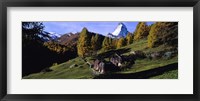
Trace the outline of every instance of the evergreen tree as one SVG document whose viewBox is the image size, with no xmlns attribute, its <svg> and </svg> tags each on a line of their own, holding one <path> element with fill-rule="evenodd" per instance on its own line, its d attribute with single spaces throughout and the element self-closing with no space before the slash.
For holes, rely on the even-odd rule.
<svg viewBox="0 0 200 101">
<path fill-rule="evenodd" d="M 134 33 L 135 33 L 134 36 L 134 40 L 137 40 L 145 38 L 148 36 L 150 28 L 148 27 L 150 26 L 147 26 L 146 22 L 139 22 Z"/>
<path fill-rule="evenodd" d="M 24 46 L 32 42 L 32 41 L 36 41 L 42 43 L 43 41 L 40 36 L 46 36 L 43 34 L 42 33 L 44 27 L 43 23 L 39 22 L 22 22 L 22 38 L 23 46 Z"/>
<path fill-rule="evenodd" d="M 86 53 L 90 51 L 90 38 L 88 30 L 85 28 L 83 28 L 80 34 L 80 36 L 78 40 L 77 47 L 77 51 L 79 56 L 83 57 L 87 54 Z"/>
</svg>

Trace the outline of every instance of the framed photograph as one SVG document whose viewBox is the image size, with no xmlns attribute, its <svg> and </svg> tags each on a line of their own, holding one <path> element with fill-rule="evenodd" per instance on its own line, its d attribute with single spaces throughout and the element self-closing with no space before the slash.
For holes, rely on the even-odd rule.
<svg viewBox="0 0 200 101">
<path fill-rule="evenodd" d="M 200 4 L 199 0 L 171 0 L 167 1 L 151 0 L 117 0 L 113 1 L 107 0 L 96 1 L 88 0 L 48 0 L 44 1 L 40 0 L 29 1 L 23 0 L 8 0 L 1 2 L 1 15 L 0 19 L 1 23 L 0 62 L 0 72 L 1 76 L 0 81 L 1 100 L 11 101 L 48 100 L 107 100 L 140 100 L 144 101 L 149 100 L 176 100 L 199 101 L 199 61 L 199 25 L 200 21 L 199 18 Z"/>
</svg>

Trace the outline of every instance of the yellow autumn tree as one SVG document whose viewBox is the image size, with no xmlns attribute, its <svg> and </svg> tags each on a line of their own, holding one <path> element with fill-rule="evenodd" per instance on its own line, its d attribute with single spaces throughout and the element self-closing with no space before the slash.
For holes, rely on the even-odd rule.
<svg viewBox="0 0 200 101">
<path fill-rule="evenodd" d="M 133 37 L 131 33 L 128 33 L 127 37 L 126 35 L 127 45 L 134 43 L 133 42 Z"/>
<path fill-rule="evenodd" d="M 125 46 L 126 43 L 124 38 L 120 38 L 117 42 L 117 46 L 116 47 L 117 49 L 122 47 Z"/>
<path fill-rule="evenodd" d="M 101 49 L 102 41 L 101 42 L 100 37 L 98 33 L 97 33 L 94 38 L 94 39 L 96 43 L 95 42 L 95 47 L 96 49 L 94 50 L 98 50 Z"/>
<path fill-rule="evenodd" d="M 108 37 L 105 37 L 102 43 L 102 49 L 104 50 L 108 50 L 112 48 L 112 39 Z"/>
<path fill-rule="evenodd" d="M 146 23 L 147 22 L 139 22 L 135 30 L 134 35 L 134 40 L 137 40 L 145 38 L 148 36 L 150 28 Z"/>
<path fill-rule="evenodd" d="M 153 24 L 150 30 L 148 37 L 148 47 L 153 48 L 151 47 L 156 47 L 163 44 L 167 45 L 171 45 L 172 46 L 177 47 L 178 43 L 178 22 L 157 22 Z"/>
<path fill-rule="evenodd" d="M 78 54 L 80 57 L 84 57 L 86 53 L 90 51 L 90 38 L 88 34 L 89 34 L 88 30 L 85 28 L 83 28 L 80 34 L 77 45 L 77 50 Z"/>
<path fill-rule="evenodd" d="M 96 50 L 96 43 L 97 43 L 94 36 L 92 36 L 91 41 L 91 48 L 92 50 Z"/>
</svg>

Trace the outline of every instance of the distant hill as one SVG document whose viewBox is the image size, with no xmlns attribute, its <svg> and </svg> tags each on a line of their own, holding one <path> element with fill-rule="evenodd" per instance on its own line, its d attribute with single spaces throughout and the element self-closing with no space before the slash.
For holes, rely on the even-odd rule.
<svg viewBox="0 0 200 101">
<path fill-rule="evenodd" d="M 57 42 L 62 45 L 68 46 L 69 44 L 71 46 L 72 44 L 72 46 L 77 44 L 77 39 L 78 41 L 79 35 L 81 33 L 74 33 L 76 34 L 71 33 L 67 33 L 63 35 L 57 39 Z"/>
<path fill-rule="evenodd" d="M 73 33 L 75 34 L 71 33 L 67 33 L 62 35 L 58 38 L 57 38 L 56 42 L 57 40 L 58 43 L 59 44 L 67 46 L 72 46 L 77 45 L 77 42 L 79 38 L 80 33 Z M 100 34 L 99 35 L 99 36 L 101 40 L 102 42 L 103 40 L 105 36 L 104 36 Z M 93 36 L 97 33 L 92 32 L 89 32 L 90 36 Z"/>
</svg>

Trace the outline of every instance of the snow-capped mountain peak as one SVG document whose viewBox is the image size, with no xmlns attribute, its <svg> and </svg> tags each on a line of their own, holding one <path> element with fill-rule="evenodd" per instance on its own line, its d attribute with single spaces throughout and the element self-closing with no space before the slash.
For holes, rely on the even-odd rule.
<svg viewBox="0 0 200 101">
<path fill-rule="evenodd" d="M 61 37 L 61 35 L 57 33 L 53 32 L 49 32 L 49 36 L 53 38 L 57 38 Z"/>
<path fill-rule="evenodd" d="M 118 38 L 122 37 L 126 37 L 126 36 L 128 33 L 128 31 L 126 27 L 123 23 L 119 23 L 115 30 L 111 33 L 108 34 L 108 36 L 113 37 L 117 37 Z"/>
<path fill-rule="evenodd" d="M 46 41 L 55 40 L 60 37 L 61 37 L 61 35 L 54 32 L 50 32 L 42 31 L 38 36 L 44 40 L 42 41 Z"/>
</svg>

